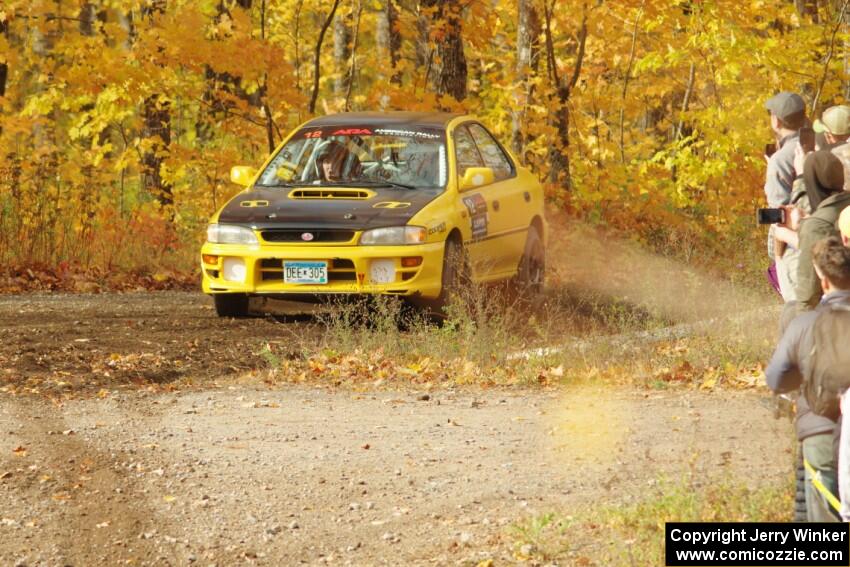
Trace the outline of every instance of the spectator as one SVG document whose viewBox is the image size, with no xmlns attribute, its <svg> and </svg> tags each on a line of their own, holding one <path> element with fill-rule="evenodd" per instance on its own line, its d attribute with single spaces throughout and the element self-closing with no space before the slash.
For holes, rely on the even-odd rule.
<svg viewBox="0 0 850 567">
<path fill-rule="evenodd" d="M 804 100 L 798 94 L 787 92 L 780 92 L 768 100 L 765 106 L 770 114 L 770 125 L 777 142 L 777 150 L 768 160 L 765 186 L 764 190 L 770 207 L 778 207 L 788 203 L 792 193 L 792 186 L 795 176 L 794 165 L 794 153 L 799 137 L 799 130 L 806 122 Z M 795 300 L 794 273 L 788 263 L 783 260 L 782 248 L 775 254 L 774 230 L 772 226 L 768 238 L 768 256 L 776 262 L 776 273 L 783 299 L 787 302 Z"/>
<path fill-rule="evenodd" d="M 846 207 L 841 213 L 839 217 L 838 225 L 843 243 L 846 246 L 850 247 L 850 207 Z"/>
<path fill-rule="evenodd" d="M 830 238 L 816 244 L 813 251 L 818 270 L 823 277 L 819 277 L 824 293 L 817 309 L 800 315 L 790 322 L 781 339 L 765 372 L 768 386 L 777 393 L 793 391 L 799 387 L 810 368 L 813 341 L 812 330 L 815 321 L 819 314 L 834 304 L 845 304 L 850 306 L 850 278 L 850 263 L 844 265 L 845 259 L 850 262 L 850 251 L 842 247 L 838 239 Z M 836 461 L 833 440 L 837 424 L 830 419 L 813 413 L 804 395 L 799 395 L 797 399 L 796 431 L 802 446 L 803 456 L 820 477 L 822 483 L 833 494 L 837 493 Z M 813 486 L 811 472 L 806 470 L 806 497 L 807 517 L 808 521 L 833 521 L 837 518 L 829 505 Z"/>
<path fill-rule="evenodd" d="M 844 183 L 844 167 L 840 160 L 829 151 L 821 150 L 807 157 L 804 166 L 803 176 L 812 214 L 799 222 L 799 263 L 797 273 L 796 295 L 798 312 L 813 309 L 818 305 L 822 292 L 812 261 L 812 249 L 816 242 L 830 236 L 837 235 L 836 225 L 840 214 L 850 203 L 850 193 L 843 191 Z"/>
<path fill-rule="evenodd" d="M 814 131 L 824 135 L 827 146 L 839 159 L 844 166 L 845 173 L 844 178 L 845 182 L 844 191 L 850 191 L 850 145 L 848 141 L 850 137 L 850 106 L 840 105 L 831 107 L 824 111 L 820 120 L 815 120 L 813 127 Z"/>
<path fill-rule="evenodd" d="M 800 219 L 812 214 L 811 205 L 802 173 L 795 178 L 789 204 L 784 206 L 787 221 L 773 226 L 775 242 L 774 250 L 776 255 L 781 258 L 784 265 L 788 270 L 789 283 L 796 289 L 799 266 L 799 237 L 798 232 Z M 789 321 L 797 312 L 796 299 L 787 298 L 781 319 L 780 329 L 784 329 Z M 801 146 L 797 143 L 794 154 L 794 170 L 804 172 L 806 158 L 813 153 L 806 154 Z M 824 148 L 825 138 L 816 143 L 816 148 Z M 824 138 L 824 134 L 816 134 L 816 137 Z M 796 290 L 793 295 L 796 298 Z"/>
</svg>

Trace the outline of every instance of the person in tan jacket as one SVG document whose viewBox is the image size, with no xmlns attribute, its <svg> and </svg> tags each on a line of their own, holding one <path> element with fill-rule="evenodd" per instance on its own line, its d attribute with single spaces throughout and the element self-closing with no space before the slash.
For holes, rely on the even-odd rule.
<svg viewBox="0 0 850 567">
<path fill-rule="evenodd" d="M 845 246 L 850 247 L 850 208 L 844 208 L 839 216 L 838 224 L 842 240 Z"/>
<path fill-rule="evenodd" d="M 844 191 L 850 191 L 850 142 L 850 106 L 844 105 L 838 105 L 826 109 L 819 120 L 814 121 L 813 130 L 824 135 L 830 150 L 843 164 L 845 173 L 844 178 Z"/>
<path fill-rule="evenodd" d="M 800 221 L 798 230 L 800 251 L 796 286 L 797 312 L 814 309 L 822 297 L 822 290 L 812 262 L 812 251 L 815 243 L 830 236 L 837 236 L 837 226 L 840 213 L 850 205 L 850 192 L 842 190 L 845 182 L 843 165 L 834 153 L 826 151 L 817 151 L 807 157 L 805 162 L 803 176 L 812 213 Z"/>
</svg>

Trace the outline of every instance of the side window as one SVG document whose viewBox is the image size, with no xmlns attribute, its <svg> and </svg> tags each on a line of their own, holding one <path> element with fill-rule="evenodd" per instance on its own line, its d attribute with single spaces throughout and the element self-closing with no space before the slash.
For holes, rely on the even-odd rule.
<svg viewBox="0 0 850 567">
<path fill-rule="evenodd" d="M 510 177 L 514 174 L 514 169 L 509 159 L 490 133 L 480 125 L 476 124 L 470 124 L 469 129 L 484 161 L 486 166 L 493 169 L 496 180 L 501 180 Z"/>
<path fill-rule="evenodd" d="M 475 167 L 484 167 L 484 163 L 472 137 L 465 126 L 460 126 L 454 130 L 454 139 L 456 156 L 458 173 L 458 177 L 462 178 L 468 168 Z"/>
</svg>

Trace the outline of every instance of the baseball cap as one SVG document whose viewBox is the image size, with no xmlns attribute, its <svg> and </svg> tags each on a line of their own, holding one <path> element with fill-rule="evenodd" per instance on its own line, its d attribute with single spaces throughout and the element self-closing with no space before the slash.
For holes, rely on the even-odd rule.
<svg viewBox="0 0 850 567">
<path fill-rule="evenodd" d="M 813 129 L 817 132 L 826 132 L 831 134 L 840 136 L 850 134 L 850 106 L 843 105 L 839 105 L 828 108 L 824 111 L 820 120 L 814 120 Z"/>
<path fill-rule="evenodd" d="M 805 104 L 802 98 L 798 94 L 784 91 L 775 95 L 766 102 L 765 108 L 780 119 L 783 120 L 791 116 L 805 111 Z"/>
<path fill-rule="evenodd" d="M 845 207 L 839 217 L 838 224 L 842 236 L 846 238 L 850 238 L 850 207 Z"/>
</svg>

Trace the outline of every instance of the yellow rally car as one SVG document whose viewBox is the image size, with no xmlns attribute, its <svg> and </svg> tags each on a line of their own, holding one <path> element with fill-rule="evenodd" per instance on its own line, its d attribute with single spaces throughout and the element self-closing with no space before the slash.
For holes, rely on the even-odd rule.
<svg viewBox="0 0 850 567">
<path fill-rule="evenodd" d="M 543 192 L 537 180 L 473 117 L 444 113 L 383 112 L 379 113 L 342 113 L 313 119 L 291 133 L 259 171 L 246 167 L 233 167 L 230 180 L 248 188 L 234 197 L 212 218 L 202 250 L 203 291 L 213 295 L 219 316 L 247 315 L 249 296 L 261 295 L 302 300 L 336 294 L 383 294 L 401 296 L 415 305 L 441 308 L 452 291 L 470 281 L 478 283 L 512 279 L 533 294 L 542 289 L 545 265 L 545 230 Z"/>
</svg>

